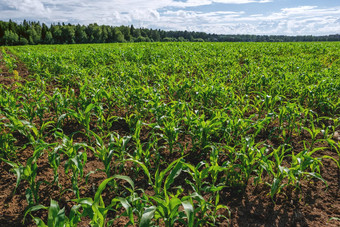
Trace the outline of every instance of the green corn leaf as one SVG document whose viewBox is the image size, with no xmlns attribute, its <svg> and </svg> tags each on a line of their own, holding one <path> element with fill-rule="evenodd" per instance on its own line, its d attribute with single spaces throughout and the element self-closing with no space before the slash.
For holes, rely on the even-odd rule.
<svg viewBox="0 0 340 227">
<path fill-rule="evenodd" d="M 104 144 L 103 140 L 102 139 L 102 138 L 92 131 L 89 132 L 95 137 L 95 138 L 98 146 L 102 147 Z"/>
<path fill-rule="evenodd" d="M 28 126 L 33 132 L 36 137 L 38 137 L 39 134 L 38 129 L 34 126 L 30 124 L 28 124 Z"/>
<path fill-rule="evenodd" d="M 173 169 L 170 173 L 165 182 L 164 188 L 166 189 L 164 190 L 168 190 L 170 186 L 174 181 L 176 177 L 178 177 L 181 172 L 183 169 L 183 163 L 179 161 L 178 161 L 174 168 Z"/>
<path fill-rule="evenodd" d="M 151 206 L 151 207 L 146 208 L 143 214 L 141 219 L 140 224 L 139 226 L 142 227 L 149 227 L 152 220 L 155 214 L 156 208 L 155 206 Z"/>
<path fill-rule="evenodd" d="M 196 169 L 200 169 L 198 168 L 196 168 L 192 165 L 188 163 L 183 164 L 187 167 L 194 173 L 198 170 Z"/>
<path fill-rule="evenodd" d="M 155 215 L 156 220 L 159 216 L 161 217 L 165 217 L 169 212 L 169 208 L 167 203 L 165 202 L 167 201 L 161 200 L 163 199 L 156 197 L 158 196 L 153 196 L 149 197 L 151 198 L 157 202 L 157 207 Z"/>
<path fill-rule="evenodd" d="M 85 114 L 89 113 L 89 112 L 96 106 L 92 103 L 88 105 L 85 110 L 84 113 Z"/>
<path fill-rule="evenodd" d="M 151 175 L 148 169 L 145 165 L 145 164 L 139 161 L 131 159 L 129 159 L 125 161 L 130 161 L 135 163 L 141 166 L 144 171 L 144 172 L 147 176 L 148 178 L 149 184 L 153 184 L 152 183 Z"/>
<path fill-rule="evenodd" d="M 124 198 L 120 198 L 122 197 L 118 198 L 118 199 L 122 205 L 125 209 L 129 217 L 131 223 L 134 224 L 134 218 L 132 208 L 128 201 Z"/>
<path fill-rule="evenodd" d="M 322 181 L 326 186 L 327 188 L 328 186 L 327 181 L 325 179 L 324 180 L 320 174 L 313 172 L 311 173 L 306 173 L 309 175 Z"/>
<path fill-rule="evenodd" d="M 82 198 L 80 199 L 75 199 L 71 201 L 73 201 L 83 205 L 91 206 L 93 205 L 93 201 L 92 198 Z"/>
<path fill-rule="evenodd" d="M 192 202 L 188 200 L 184 201 L 182 201 L 182 204 L 188 220 L 188 225 L 189 227 L 193 227 L 194 225 L 194 208 Z"/>
<path fill-rule="evenodd" d="M 178 159 L 174 161 L 164 170 L 159 173 L 158 181 L 162 182 L 164 178 L 166 173 L 170 171 L 174 165 L 176 165 L 180 160 L 181 162 L 181 158 L 179 159 Z"/>
<path fill-rule="evenodd" d="M 65 208 L 64 208 L 60 210 L 59 211 L 56 218 L 55 222 L 55 226 L 58 227 L 64 227 L 66 219 L 65 210 Z"/>
<path fill-rule="evenodd" d="M 33 219 L 38 227 L 48 227 L 43 221 L 42 219 L 35 217 Z"/>
<path fill-rule="evenodd" d="M 277 178 L 274 178 L 271 188 L 271 190 L 270 194 L 272 198 L 273 198 L 275 194 L 279 191 L 281 180 Z"/>
<path fill-rule="evenodd" d="M 81 209 L 81 204 L 77 204 L 79 205 L 74 205 L 71 209 L 69 216 L 69 218 L 70 226 L 74 226 L 75 225 L 80 221 L 80 217 L 77 216 L 78 210 L 80 207 Z"/>
<path fill-rule="evenodd" d="M 325 155 L 321 157 L 323 158 L 321 159 L 330 159 L 334 161 L 340 169 L 340 162 L 334 158 L 330 156 L 326 155 Z"/>
<path fill-rule="evenodd" d="M 27 214 L 38 210 L 43 209 L 47 210 L 48 208 L 48 207 L 41 205 L 37 205 L 35 206 L 29 207 L 26 211 L 24 217 L 24 221 L 25 221 Z"/>
<path fill-rule="evenodd" d="M 48 213 L 48 227 L 52 227 L 56 225 L 57 224 L 56 221 L 57 216 L 59 212 L 60 211 L 59 206 L 57 202 L 51 199 L 50 205 Z"/>
<path fill-rule="evenodd" d="M 226 187 L 227 186 L 212 186 L 209 188 L 209 192 L 218 192 L 222 190 L 222 189 Z"/>
<path fill-rule="evenodd" d="M 196 192 L 193 193 L 189 196 L 192 198 L 198 199 L 196 200 L 200 201 L 205 201 L 205 200 L 201 195 Z"/>
<path fill-rule="evenodd" d="M 52 121 L 47 121 L 49 122 L 44 122 L 41 127 L 40 130 L 40 131 L 44 131 L 48 126 L 53 124 L 56 122 Z"/>
<path fill-rule="evenodd" d="M 115 175 L 103 181 L 99 186 L 95 195 L 94 199 L 94 203 L 95 203 L 99 204 L 100 198 L 102 192 L 105 188 L 108 183 L 112 181 L 117 179 L 121 179 L 127 181 L 131 186 L 133 190 L 134 188 L 134 184 L 130 177 L 125 176 L 121 175 Z"/>
<path fill-rule="evenodd" d="M 33 205 L 34 203 L 34 197 L 31 189 L 29 188 L 27 188 L 25 192 L 26 201 L 27 201 L 29 205 Z"/>
<path fill-rule="evenodd" d="M 168 209 L 170 210 L 170 218 L 177 217 L 178 217 L 179 213 L 178 215 L 178 209 L 181 204 L 182 203 L 180 199 L 176 197 L 172 197 L 174 198 L 171 198 L 168 205 Z"/>
<path fill-rule="evenodd" d="M 24 167 L 20 165 L 20 167 L 18 164 L 8 160 L 1 158 L 0 159 L 1 160 L 11 166 L 12 166 L 13 170 L 13 172 L 14 170 L 17 177 L 15 189 L 14 188 L 13 194 L 15 194 L 15 192 L 18 187 L 20 183 L 22 178 L 21 175 L 24 171 Z"/>
<path fill-rule="evenodd" d="M 328 220 L 330 221 L 335 220 L 336 221 L 340 221 L 340 218 L 336 217 L 332 217 Z"/>
</svg>

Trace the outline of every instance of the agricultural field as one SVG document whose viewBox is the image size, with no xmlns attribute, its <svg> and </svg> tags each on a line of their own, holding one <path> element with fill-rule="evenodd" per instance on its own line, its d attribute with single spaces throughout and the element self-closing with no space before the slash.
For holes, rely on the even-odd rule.
<svg viewBox="0 0 340 227">
<path fill-rule="evenodd" d="M 340 42 L 329 43 L 161 43 L 61 45 L 1 47 L 0 59 L 0 226 L 245 226 L 340 226 Z"/>
</svg>

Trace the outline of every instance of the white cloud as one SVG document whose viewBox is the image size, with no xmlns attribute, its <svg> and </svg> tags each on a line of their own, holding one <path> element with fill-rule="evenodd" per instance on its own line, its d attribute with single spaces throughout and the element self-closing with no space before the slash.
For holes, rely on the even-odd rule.
<svg viewBox="0 0 340 227">
<path fill-rule="evenodd" d="M 180 10 L 181 11 L 168 11 L 163 14 L 159 26 L 166 26 L 168 21 L 172 21 L 178 25 L 180 24 L 180 28 L 190 30 L 202 31 L 221 34 L 275 34 L 279 35 L 283 34 L 288 35 L 298 35 L 311 34 L 316 35 L 340 33 L 339 24 L 340 7 L 326 8 L 320 8 L 316 6 L 300 6 L 302 7 L 284 8 L 277 12 L 270 13 L 267 15 L 262 14 L 248 15 L 242 11 L 236 12 L 220 11 L 204 13 L 200 12 Z"/>
<path fill-rule="evenodd" d="M 8 6 L 9 8 L 20 12 L 30 14 L 28 13 L 39 15 L 39 16 L 44 15 L 50 13 L 50 10 L 46 8 L 42 2 L 38 0 L 10 0 L 12 1 L 7 1 L 3 3 L 4 2 L 0 1 L 1 5 L 3 4 Z"/>
<path fill-rule="evenodd" d="M 200 10 L 202 6 L 216 3 L 227 4 L 267 3 L 273 0 L 189 0 L 185 1 L 171 0 L 151 0 L 147 1 L 137 0 L 99 0 L 95 1 L 87 0 L 0 0 L 0 20 L 5 20 L 12 19 L 20 21 L 24 19 L 35 20 L 39 20 L 46 23 L 57 22 L 64 22 L 88 24 L 96 22 L 100 24 L 115 25 L 129 25 L 133 24 L 137 27 L 142 26 L 144 27 L 179 30 L 191 30 L 222 34 L 285 34 L 289 35 L 304 34 L 312 34 L 317 35 L 335 33 L 340 33 L 340 7 L 324 8 L 316 6 L 299 6 L 287 8 L 287 7 L 275 12 L 270 12 L 258 14 L 248 14 L 244 11 L 216 11 L 204 12 Z"/>
<path fill-rule="evenodd" d="M 272 0 L 214 0 L 213 2 L 217 3 L 232 4 L 240 4 L 255 3 L 266 3 L 274 1 Z"/>
</svg>

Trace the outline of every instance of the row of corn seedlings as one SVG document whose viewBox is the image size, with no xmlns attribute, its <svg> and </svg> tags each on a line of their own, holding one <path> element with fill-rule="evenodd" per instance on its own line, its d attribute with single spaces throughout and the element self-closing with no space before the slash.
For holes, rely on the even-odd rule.
<svg viewBox="0 0 340 227">
<path fill-rule="evenodd" d="M 290 186 L 300 191 L 301 183 L 311 179 L 321 180 L 327 185 L 321 174 L 323 160 L 330 159 L 340 167 L 339 133 L 340 129 L 340 80 L 338 43 L 283 44 L 271 44 L 154 43 L 150 44 L 63 45 L 12 47 L 8 49 L 24 61 L 32 73 L 28 82 L 0 86 L 0 161 L 10 166 L 17 179 L 15 189 L 24 181 L 27 185 L 26 196 L 28 205 L 25 216 L 30 215 L 40 226 L 73 226 L 88 218 L 93 226 L 111 225 L 123 215 L 129 219 L 128 225 L 161 225 L 172 226 L 176 223 L 192 226 L 210 224 L 214 225 L 228 219 L 230 215 L 226 202 L 219 199 L 225 188 L 236 188 L 262 184 L 269 185 L 268 196 L 274 200 L 276 195 Z M 50 204 L 42 204 L 39 190 L 43 184 L 58 186 L 61 198 L 64 191 L 72 191 L 74 207 L 67 214 L 55 198 L 51 198 Z M 83 197 L 80 190 L 93 173 L 86 170 L 89 155 L 103 164 L 93 172 L 104 172 L 107 178 L 98 184 L 94 197 Z M 54 179 L 45 179 L 39 171 L 40 160 L 47 160 Z M 3 57 L 9 70 L 16 71 L 14 58 L 3 50 Z M 35 216 L 36 210 L 48 210 L 48 221 Z M 32 156 L 23 162 L 19 160 L 20 152 L 32 151 Z M 60 185 L 60 174 L 67 176 L 71 186 Z M 111 198 L 111 203 L 102 197 L 103 192 Z M 136 187 L 141 178 L 146 182 L 142 186 Z M 326 150 L 334 155 L 323 155 Z"/>
</svg>

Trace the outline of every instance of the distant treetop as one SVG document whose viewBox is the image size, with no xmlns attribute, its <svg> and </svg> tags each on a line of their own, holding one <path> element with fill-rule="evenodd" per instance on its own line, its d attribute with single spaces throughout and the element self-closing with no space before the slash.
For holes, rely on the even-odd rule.
<svg viewBox="0 0 340 227">
<path fill-rule="evenodd" d="M 158 29 L 136 28 L 133 25 L 129 26 L 120 26 L 118 27 L 94 24 L 84 25 L 76 25 L 61 23 L 48 25 L 38 22 L 32 22 L 24 20 L 22 23 L 17 23 L 10 20 L 8 22 L 0 21 L 0 45 L 7 45 L 62 44 L 89 43 L 104 43 L 127 42 L 184 42 L 188 41 L 195 42 L 279 42 L 298 42 L 321 41 L 340 41 L 340 34 L 323 36 L 295 36 L 273 35 L 225 35 L 209 34 L 202 32 L 176 31 L 166 31 Z"/>
</svg>

